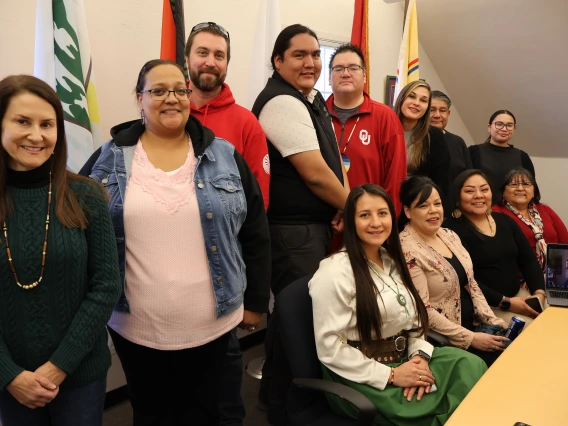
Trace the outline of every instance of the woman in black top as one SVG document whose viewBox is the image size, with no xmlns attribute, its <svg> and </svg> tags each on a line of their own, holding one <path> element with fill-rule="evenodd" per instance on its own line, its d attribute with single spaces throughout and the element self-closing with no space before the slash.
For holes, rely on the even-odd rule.
<svg viewBox="0 0 568 426">
<path fill-rule="evenodd" d="M 448 195 L 450 183 L 450 154 L 442 131 L 430 125 L 431 89 L 429 85 L 423 81 L 414 81 L 405 86 L 401 91 L 395 103 L 394 110 L 400 120 L 404 130 L 407 149 L 407 167 L 408 175 L 422 175 L 430 178 L 440 187 L 444 195 Z"/>
<path fill-rule="evenodd" d="M 532 295 L 539 298 L 542 304 L 545 304 L 544 278 L 536 257 L 522 231 L 509 216 L 499 213 L 492 213 L 490 208 L 492 195 L 487 177 L 479 170 L 472 169 L 461 173 L 455 180 L 452 190 L 452 199 L 456 200 L 453 218 L 448 219 L 444 226 L 456 232 L 472 258 L 475 277 L 486 298 L 496 315 L 507 321 L 514 315 L 530 322 L 539 314 L 524 302 Z M 531 293 L 521 287 L 518 274 L 520 270 Z"/>
<path fill-rule="evenodd" d="M 510 111 L 504 110 L 499 110 L 492 114 L 489 120 L 488 131 L 490 135 L 483 144 L 469 146 L 468 148 L 473 168 L 479 169 L 487 175 L 492 186 L 492 205 L 499 204 L 502 198 L 502 193 L 499 189 L 503 183 L 506 175 L 511 169 L 518 168 L 524 168 L 530 171 L 533 176 L 535 176 L 535 171 L 534 166 L 528 154 L 508 143 L 514 135 L 516 127 L 516 119 Z"/>
</svg>

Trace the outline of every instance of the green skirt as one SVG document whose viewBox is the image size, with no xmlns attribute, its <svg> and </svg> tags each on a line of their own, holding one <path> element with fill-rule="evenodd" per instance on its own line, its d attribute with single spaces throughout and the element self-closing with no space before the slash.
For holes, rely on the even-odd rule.
<svg viewBox="0 0 568 426">
<path fill-rule="evenodd" d="M 441 347 L 434 350 L 430 364 L 430 368 L 436 380 L 437 391 L 429 394 L 424 394 L 421 401 L 416 401 L 416 394 L 409 403 L 403 395 L 403 388 L 388 385 L 384 390 L 379 390 L 370 386 L 353 382 L 345 379 L 323 366 L 323 379 L 346 385 L 358 391 L 370 399 L 377 408 L 377 415 L 373 424 L 377 425 L 412 426 L 425 426 L 444 425 L 457 407 L 485 372 L 487 368 L 485 362 L 480 358 L 462 349 L 447 347 Z M 333 411 L 345 417 L 357 418 L 357 410 L 348 402 L 334 395 L 325 394 Z M 386 364 L 392 367 L 398 367 L 400 363 Z"/>
</svg>

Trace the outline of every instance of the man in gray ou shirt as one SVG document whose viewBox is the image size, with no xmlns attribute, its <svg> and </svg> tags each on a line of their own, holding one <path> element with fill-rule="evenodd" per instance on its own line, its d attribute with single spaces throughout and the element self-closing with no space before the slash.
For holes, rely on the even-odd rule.
<svg viewBox="0 0 568 426">
<path fill-rule="evenodd" d="M 432 99 L 431 103 L 430 116 L 431 125 L 439 128 L 444 132 L 446 141 L 450 152 L 450 182 L 453 183 L 455 177 L 463 171 L 472 168 L 472 164 L 465 141 L 459 136 L 451 133 L 445 130 L 451 112 L 450 110 L 452 103 L 449 97 L 441 91 L 434 90 L 431 94 Z"/>
</svg>

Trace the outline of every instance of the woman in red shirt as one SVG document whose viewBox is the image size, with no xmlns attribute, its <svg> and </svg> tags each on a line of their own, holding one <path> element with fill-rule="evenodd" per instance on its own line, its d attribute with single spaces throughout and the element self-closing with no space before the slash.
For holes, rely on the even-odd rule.
<svg viewBox="0 0 568 426">
<path fill-rule="evenodd" d="M 500 204 L 493 207 L 493 210 L 507 214 L 515 220 L 527 238 L 536 255 L 544 271 L 546 256 L 546 245 L 550 243 L 568 243 L 568 231 L 564 223 L 551 207 L 540 203 L 540 192 L 533 175 L 527 170 L 523 168 L 515 168 L 508 172 L 501 188 L 503 198 Z"/>
</svg>

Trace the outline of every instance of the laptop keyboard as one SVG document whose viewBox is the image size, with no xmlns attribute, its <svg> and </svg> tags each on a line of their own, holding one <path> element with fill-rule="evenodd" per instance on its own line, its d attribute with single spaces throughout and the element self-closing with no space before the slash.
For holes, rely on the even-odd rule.
<svg viewBox="0 0 568 426">
<path fill-rule="evenodd" d="M 568 292 L 559 291 L 549 290 L 550 297 L 555 298 L 564 299 L 568 299 Z"/>
</svg>

